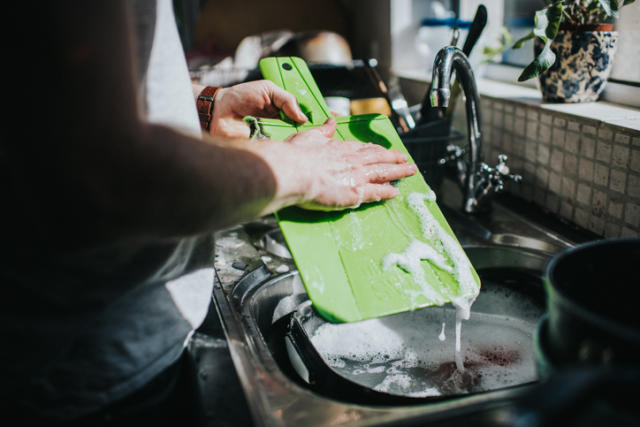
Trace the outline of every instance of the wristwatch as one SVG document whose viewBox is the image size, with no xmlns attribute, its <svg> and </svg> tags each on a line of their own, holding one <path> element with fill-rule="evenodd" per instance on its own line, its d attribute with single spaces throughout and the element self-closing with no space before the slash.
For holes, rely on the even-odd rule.
<svg viewBox="0 0 640 427">
<path fill-rule="evenodd" d="M 197 98 L 196 104 L 199 117 L 200 123 L 202 129 L 208 131 L 210 127 L 210 123 L 213 115 L 213 111 L 215 99 L 216 95 L 221 88 L 212 86 L 206 86 L 200 93 Z"/>
</svg>

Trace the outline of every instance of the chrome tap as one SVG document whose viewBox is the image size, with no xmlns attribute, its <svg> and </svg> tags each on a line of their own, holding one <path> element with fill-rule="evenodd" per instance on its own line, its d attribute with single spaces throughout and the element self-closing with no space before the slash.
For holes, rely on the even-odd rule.
<svg viewBox="0 0 640 427">
<path fill-rule="evenodd" d="M 432 107 L 445 108 L 449 106 L 451 95 L 451 80 L 452 70 L 456 73 L 455 78 L 462 88 L 465 99 L 468 143 L 467 150 L 454 145 L 447 146 L 447 156 L 439 161 L 443 165 L 450 162 L 455 162 L 458 181 L 463 191 L 463 210 L 467 213 L 474 213 L 488 209 L 490 196 L 503 190 L 504 186 L 503 179 L 522 180 L 519 175 L 510 174 L 506 163 L 507 157 L 500 154 L 498 167 L 492 168 L 482 162 L 482 143 L 481 120 L 477 87 L 472 68 L 466 55 L 459 48 L 452 46 L 446 46 L 439 51 L 434 62 L 430 98 Z"/>
</svg>

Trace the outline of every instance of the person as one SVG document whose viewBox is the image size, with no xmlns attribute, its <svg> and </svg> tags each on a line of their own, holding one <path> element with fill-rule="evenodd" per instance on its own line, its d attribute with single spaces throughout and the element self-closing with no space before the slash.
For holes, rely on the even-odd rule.
<svg viewBox="0 0 640 427">
<path fill-rule="evenodd" d="M 109 408 L 119 407 L 157 381 L 162 381 L 182 357 L 186 343 L 207 312 L 213 283 L 212 236 L 216 230 L 273 212 L 286 206 L 308 204 L 337 209 L 396 196 L 397 190 L 389 183 L 417 172 L 404 154 L 374 144 L 331 139 L 336 127 L 335 119 L 284 140 L 249 141 L 243 115 L 275 116 L 280 109 L 299 123 L 306 120 L 292 95 L 263 80 L 220 89 L 216 94 L 208 131 L 202 132 L 194 100 L 204 88 L 191 85 L 170 0 L 101 2 L 66 1 L 16 5 L 15 20 L 3 28 L 5 40 L 13 40 L 8 53 L 12 64 L 4 66 L 5 102 L 12 105 L 0 150 L 2 249 L 0 276 L 4 292 L 0 301 L 2 344 L 0 352 L 1 394 L 5 416 L 14 415 L 26 423 L 63 423 L 88 420 L 96 426 L 115 414 Z M 37 66 L 25 67 L 37 52 Z"/>
</svg>

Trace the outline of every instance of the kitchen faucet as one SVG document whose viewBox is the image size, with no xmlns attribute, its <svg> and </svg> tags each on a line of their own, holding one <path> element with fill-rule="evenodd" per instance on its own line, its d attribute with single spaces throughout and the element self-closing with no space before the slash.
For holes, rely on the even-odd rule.
<svg viewBox="0 0 640 427">
<path fill-rule="evenodd" d="M 490 209 L 490 197 L 503 190 L 505 179 L 512 180 L 517 182 L 521 180 L 521 175 L 511 174 L 506 164 L 507 156 L 503 154 L 498 155 L 499 164 L 495 167 L 491 167 L 482 162 L 482 134 L 478 92 L 472 68 L 467 57 L 460 48 L 452 46 L 446 46 L 439 51 L 434 62 L 430 96 L 432 107 L 448 108 L 451 96 L 451 77 L 452 71 L 456 72 L 455 78 L 459 83 L 464 94 L 467 126 L 468 146 L 466 150 L 455 145 L 448 145 L 447 150 L 447 156 L 439 161 L 441 165 L 451 162 L 455 162 L 458 182 L 463 191 L 463 210 L 467 213 L 476 213 Z M 468 151 L 468 161 L 463 160 Z"/>
</svg>

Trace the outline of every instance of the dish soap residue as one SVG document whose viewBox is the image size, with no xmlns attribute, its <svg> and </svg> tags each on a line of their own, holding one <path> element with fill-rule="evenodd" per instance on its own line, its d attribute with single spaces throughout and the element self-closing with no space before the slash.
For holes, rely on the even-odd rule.
<svg viewBox="0 0 640 427">
<path fill-rule="evenodd" d="M 424 296 L 437 305 L 442 305 L 449 300 L 456 309 L 455 340 L 455 360 L 457 369 L 463 372 L 464 368 L 461 350 L 461 332 L 462 320 L 468 320 L 470 316 L 471 306 L 479 293 L 480 287 L 473 274 L 471 265 L 459 242 L 448 232 L 442 226 L 429 210 L 426 202 L 435 203 L 436 197 L 432 190 L 427 193 L 411 193 L 407 198 L 407 204 L 413 210 L 420 220 L 422 235 L 428 242 L 416 240 L 412 241 L 403 253 L 391 253 L 384 257 L 382 264 L 384 270 L 396 265 L 408 272 L 424 292 Z M 452 274 L 458 284 L 457 292 L 443 287 L 437 290 L 427 282 L 422 261 L 429 261 L 435 268 Z"/>
</svg>

